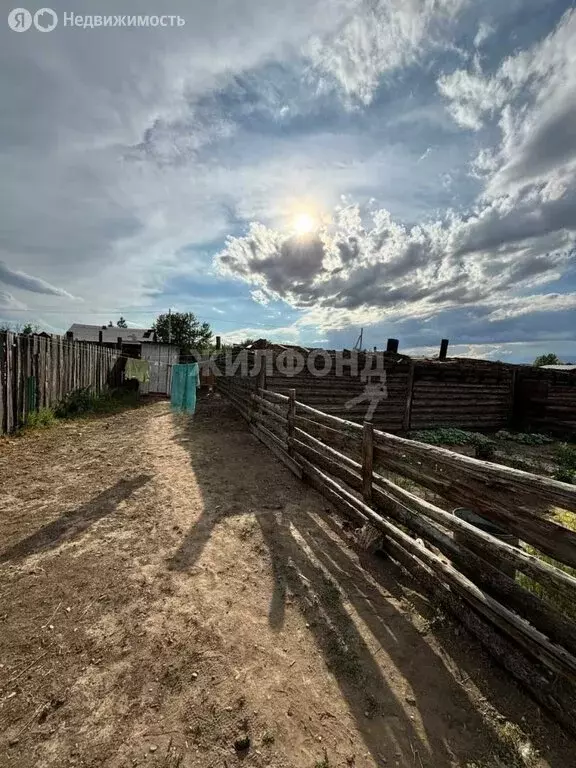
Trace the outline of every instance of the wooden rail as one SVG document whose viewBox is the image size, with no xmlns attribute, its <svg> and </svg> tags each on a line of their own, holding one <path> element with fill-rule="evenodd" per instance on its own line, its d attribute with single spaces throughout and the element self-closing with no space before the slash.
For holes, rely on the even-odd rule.
<svg viewBox="0 0 576 768">
<path fill-rule="evenodd" d="M 512 575 L 517 570 L 565 601 L 576 604 L 576 579 L 567 572 L 460 519 L 444 507 L 456 503 L 476 511 L 566 566 L 576 567 L 576 534 L 553 520 L 549 510 L 554 506 L 576 512 L 576 487 L 406 439 L 329 414 L 297 400 L 295 389 L 285 395 L 258 387 L 257 380 L 246 377 L 218 378 L 217 386 L 250 423 L 250 430 L 296 474 L 317 489 L 357 526 L 370 525 L 382 534 L 382 546 L 468 627 L 494 655 L 570 731 L 576 734 L 576 623 L 552 602 L 526 589 Z M 399 484 L 398 476 L 434 493 L 434 502 Z M 509 567 L 501 570 L 498 562 Z"/>
</svg>

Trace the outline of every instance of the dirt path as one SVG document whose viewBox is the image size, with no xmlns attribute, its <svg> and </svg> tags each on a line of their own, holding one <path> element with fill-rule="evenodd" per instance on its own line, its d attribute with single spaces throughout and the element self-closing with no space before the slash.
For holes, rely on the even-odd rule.
<svg viewBox="0 0 576 768">
<path fill-rule="evenodd" d="M 0 766 L 149 766 L 221 768 L 239 765 L 308 768 L 395 766 L 406 768 L 549 766 L 557 768 L 573 765 L 574 746 L 539 712 L 538 707 L 493 667 L 470 637 L 439 614 L 393 564 L 356 551 L 321 497 L 295 479 L 247 430 L 243 422 L 218 398 L 202 401 L 195 419 L 173 415 L 163 402 L 102 419 L 74 422 L 0 442 Z M 238 752 L 234 742 L 249 737 L 250 749 Z"/>
</svg>

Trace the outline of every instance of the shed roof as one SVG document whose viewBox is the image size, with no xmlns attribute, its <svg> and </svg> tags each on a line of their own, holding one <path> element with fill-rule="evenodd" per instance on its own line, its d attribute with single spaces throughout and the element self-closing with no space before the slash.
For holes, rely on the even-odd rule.
<svg viewBox="0 0 576 768">
<path fill-rule="evenodd" d="M 140 343 L 153 340 L 153 330 L 144 328 L 124 328 L 74 323 L 68 330 L 77 341 L 95 342 L 99 342 L 99 334 L 102 330 L 102 339 L 104 343 L 116 343 L 118 338 L 121 337 L 124 343 Z"/>
</svg>

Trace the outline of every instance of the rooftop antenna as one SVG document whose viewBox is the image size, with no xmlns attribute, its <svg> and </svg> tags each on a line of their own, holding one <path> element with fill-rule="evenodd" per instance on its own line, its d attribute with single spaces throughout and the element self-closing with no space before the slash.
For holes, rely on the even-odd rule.
<svg viewBox="0 0 576 768">
<path fill-rule="evenodd" d="M 360 335 L 353 348 L 354 350 L 358 350 L 360 351 L 362 350 L 363 336 L 363 328 L 361 328 Z"/>
</svg>

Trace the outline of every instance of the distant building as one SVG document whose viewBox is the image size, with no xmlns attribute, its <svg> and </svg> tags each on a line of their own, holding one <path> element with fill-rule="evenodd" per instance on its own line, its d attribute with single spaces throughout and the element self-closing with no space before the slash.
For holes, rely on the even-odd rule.
<svg viewBox="0 0 576 768">
<path fill-rule="evenodd" d="M 156 334 L 153 329 L 137 328 L 125 328 L 113 326 L 107 326 L 80 324 L 74 323 L 66 333 L 66 338 L 70 340 L 118 349 L 123 357 L 128 357 L 148 360 L 150 364 L 150 384 L 140 385 L 140 391 L 146 393 L 154 393 L 169 394 L 171 387 L 171 370 L 173 365 L 178 363 L 180 358 L 180 349 L 176 345 L 157 342 Z"/>
</svg>

